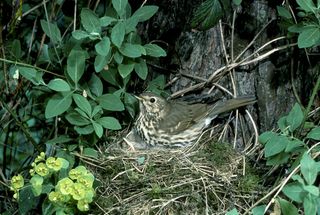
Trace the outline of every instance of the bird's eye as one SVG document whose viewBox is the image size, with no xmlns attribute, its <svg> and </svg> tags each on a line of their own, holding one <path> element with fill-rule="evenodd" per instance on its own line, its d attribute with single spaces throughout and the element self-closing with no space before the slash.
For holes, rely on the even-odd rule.
<svg viewBox="0 0 320 215">
<path fill-rule="evenodd" d="M 153 98 L 150 98 L 150 102 L 153 103 L 156 101 L 155 98 L 151 97 Z"/>
</svg>

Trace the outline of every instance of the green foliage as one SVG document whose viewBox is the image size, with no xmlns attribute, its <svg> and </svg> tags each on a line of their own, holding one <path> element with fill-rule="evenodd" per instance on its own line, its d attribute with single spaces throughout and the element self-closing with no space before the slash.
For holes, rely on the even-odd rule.
<svg viewBox="0 0 320 215">
<path fill-rule="evenodd" d="M 191 27 L 196 28 L 200 30 L 207 30 L 216 25 L 218 22 L 222 17 L 230 8 L 230 0 L 206 0 L 198 7 L 193 16 L 191 23 Z M 238 0 L 239 1 L 235 1 L 236 4 L 240 4 L 242 2 Z"/>
<path fill-rule="evenodd" d="M 295 20 L 293 16 L 289 11 L 288 7 L 282 6 L 277 6 L 278 15 L 283 18 L 283 23 L 286 27 L 290 34 L 298 33 L 298 48 L 305 48 L 317 46 L 320 44 L 320 15 L 319 17 L 320 11 L 320 6 L 315 4 L 313 0 L 296 0 L 298 7 L 299 12 L 296 14 L 294 14 Z M 298 23 L 294 22 L 298 19 Z"/>
<path fill-rule="evenodd" d="M 94 176 L 83 166 L 78 166 L 72 169 L 69 165 L 70 164 L 67 160 L 60 157 L 51 157 L 45 158 L 45 153 L 41 152 L 32 164 L 33 169 L 30 169 L 30 175 L 32 176 L 28 183 L 24 184 L 24 179 L 20 174 L 11 178 L 11 188 L 14 192 L 13 197 L 18 200 L 19 206 L 19 211 L 22 215 L 28 213 L 30 210 L 35 208 L 38 203 L 40 196 L 46 196 L 42 208 L 42 214 L 64 213 L 69 212 L 75 213 L 77 211 L 89 211 L 89 205 L 93 200 L 95 193 L 93 188 Z"/>
<path fill-rule="evenodd" d="M 150 84 L 145 83 L 149 75 L 148 63 L 155 58 L 167 56 L 165 50 L 153 42 L 143 43 L 137 31 L 137 25 L 150 19 L 158 10 L 158 6 L 144 5 L 133 11 L 127 1 L 98 2 L 94 11 L 89 8 L 85 8 L 86 1 L 77 1 L 77 12 L 71 15 L 65 11 L 64 7 L 69 1 L 53 0 L 50 4 L 40 3 L 36 1 L 19 1 L 21 12 L 28 12 L 21 18 L 20 27 L 18 22 L 7 24 L 2 22 L 4 30 L 8 25 L 10 36 L 5 29 L 2 33 L 2 38 L 4 51 L 1 66 L 5 77 L 0 76 L 0 81 L 3 87 L 4 93 L 0 98 L 1 107 L 0 114 L 3 121 L 0 136 L 0 141 L 11 147 L 0 147 L 0 161 L 6 178 L 29 167 L 31 159 L 36 150 L 41 151 L 56 151 L 58 157 L 62 157 L 72 165 L 76 162 L 70 152 L 75 151 L 81 151 L 84 156 L 97 158 L 96 144 L 112 139 L 116 131 L 121 129 L 137 115 L 137 99 L 131 94 L 145 90 L 145 86 L 163 93 L 164 83 L 152 85 L 165 76 L 160 76 Z M 68 212 L 58 209 L 49 199 L 58 199 L 65 198 L 55 193 L 40 203 L 43 198 L 35 197 L 32 204 L 25 204 L 30 195 L 41 196 L 52 191 L 56 182 L 52 177 L 61 179 L 67 177 L 68 171 L 63 168 L 53 173 L 46 163 L 42 162 L 33 167 L 35 176 L 30 179 L 29 183 L 21 189 L 21 177 L 13 178 L 13 184 L 12 188 L 20 206 L 20 212 L 24 213 L 37 207 L 41 203 L 43 212 L 47 214 Z M 82 202 L 78 207 L 85 207 L 86 203 Z"/>
<path fill-rule="evenodd" d="M 319 193 L 319 188 L 317 185 L 316 180 L 320 172 L 319 166 L 319 162 L 317 162 L 312 158 L 308 144 L 309 141 L 320 139 L 319 126 L 314 127 L 306 133 L 305 137 L 300 140 L 299 135 L 304 126 L 304 113 L 298 104 L 295 104 L 294 106 L 287 116 L 282 117 L 278 122 L 280 132 L 266 132 L 260 135 L 259 140 L 264 146 L 264 154 L 267 161 L 267 165 L 272 165 L 272 166 L 284 164 L 291 165 L 291 171 L 298 167 L 300 171 L 292 176 L 292 182 L 287 183 L 283 188 L 282 191 L 285 196 L 293 202 L 293 203 L 281 198 L 278 199 L 280 204 L 282 213 L 285 215 L 294 214 L 298 214 L 298 210 L 295 203 L 300 204 L 306 214 L 316 214 L 317 206 L 320 200 Z"/>
</svg>

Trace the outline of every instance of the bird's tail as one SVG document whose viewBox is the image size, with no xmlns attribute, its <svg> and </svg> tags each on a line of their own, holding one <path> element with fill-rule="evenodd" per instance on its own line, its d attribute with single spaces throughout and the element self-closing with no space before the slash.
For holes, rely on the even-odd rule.
<svg viewBox="0 0 320 215">
<path fill-rule="evenodd" d="M 212 110 L 209 115 L 211 117 L 209 118 L 214 118 L 218 116 L 220 114 L 228 112 L 238 108 L 241 107 L 248 105 L 253 104 L 256 102 L 256 98 L 253 96 L 242 96 L 235 98 L 224 101 L 220 101 L 213 105 Z"/>
</svg>

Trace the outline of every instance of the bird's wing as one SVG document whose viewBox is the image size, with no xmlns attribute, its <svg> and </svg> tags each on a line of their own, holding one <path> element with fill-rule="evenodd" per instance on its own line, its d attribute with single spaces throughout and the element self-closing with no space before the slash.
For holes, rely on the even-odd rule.
<svg viewBox="0 0 320 215">
<path fill-rule="evenodd" d="M 205 104 L 200 104 L 186 105 L 185 103 L 181 102 L 170 103 L 171 107 L 167 113 L 158 124 L 158 129 L 162 130 L 167 133 L 176 134 L 177 134 L 187 129 L 196 124 L 199 120 L 207 115 L 208 111 L 207 112 L 208 106 Z"/>
</svg>

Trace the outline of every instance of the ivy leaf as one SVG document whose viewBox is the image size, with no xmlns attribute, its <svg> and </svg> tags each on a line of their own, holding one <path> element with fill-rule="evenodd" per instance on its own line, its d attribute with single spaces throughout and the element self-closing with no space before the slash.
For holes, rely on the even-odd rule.
<svg viewBox="0 0 320 215">
<path fill-rule="evenodd" d="M 304 214 L 309 215 L 313 215 L 317 213 L 317 201 L 315 201 L 319 198 L 318 197 L 314 197 L 310 195 L 312 194 L 308 194 L 304 199 L 303 202 Z"/>
<path fill-rule="evenodd" d="M 291 14 L 285 7 L 281 6 L 277 6 L 277 11 L 280 16 L 286 19 L 290 19 L 292 18 Z"/>
<path fill-rule="evenodd" d="M 91 10 L 87 8 L 83 8 L 81 11 L 80 15 L 81 19 L 81 23 L 85 30 L 89 33 L 99 33 L 101 32 L 101 28 L 100 21 L 96 14 Z"/>
<path fill-rule="evenodd" d="M 86 52 L 81 50 L 77 50 L 73 49 L 70 53 L 67 60 L 67 72 L 70 77 L 76 85 L 84 73 L 86 56 Z"/>
<path fill-rule="evenodd" d="M 102 78 L 109 83 L 115 86 L 121 87 L 120 86 L 120 84 L 117 78 L 118 74 L 118 73 L 117 69 L 111 68 L 110 67 L 108 71 L 102 71 L 101 74 Z"/>
<path fill-rule="evenodd" d="M 263 133 L 259 136 L 259 138 L 258 139 L 261 144 L 265 145 L 271 138 L 278 137 L 278 134 L 274 132 L 268 131 Z"/>
<path fill-rule="evenodd" d="M 314 12 L 316 9 L 317 11 L 317 9 L 314 4 L 313 1 L 314 0 L 298 0 L 296 1 L 298 4 L 304 11 L 309 12 Z"/>
<path fill-rule="evenodd" d="M 67 91 L 71 91 L 70 86 L 67 82 L 62 79 L 58 78 L 51 80 L 48 84 L 47 86 L 52 90 L 60 92 Z"/>
<path fill-rule="evenodd" d="M 92 110 L 92 108 L 89 102 L 86 98 L 81 95 L 77 94 L 73 94 L 73 99 L 79 108 L 84 111 L 87 115 L 87 116 L 91 116 Z"/>
<path fill-rule="evenodd" d="M 125 78 L 133 71 L 134 67 L 135 64 L 133 63 L 129 63 L 131 64 L 122 64 L 118 65 L 118 69 L 119 73 L 123 79 L 124 78 Z"/>
<path fill-rule="evenodd" d="M 125 56 L 133 58 L 136 58 L 146 54 L 146 50 L 143 46 L 136 44 L 124 43 L 122 47 L 121 47 L 119 51 Z"/>
<path fill-rule="evenodd" d="M 112 117 L 102 117 L 97 120 L 98 123 L 104 127 L 104 128 L 113 130 L 117 130 L 121 129 L 121 126 L 119 122 L 116 118 Z"/>
<path fill-rule="evenodd" d="M 119 97 L 116 96 L 112 94 L 105 94 L 97 98 L 97 100 L 102 108 L 107 109 L 105 110 L 116 111 L 122 111 L 124 110 L 124 106 L 122 102 Z"/>
<path fill-rule="evenodd" d="M 78 132 L 77 133 L 84 135 L 87 135 L 92 133 L 94 130 L 93 125 L 91 124 L 84 127 L 80 127 L 76 126 L 75 127 L 74 129 Z"/>
<path fill-rule="evenodd" d="M 103 37 L 101 41 L 95 45 L 95 49 L 98 54 L 102 56 L 107 56 L 110 50 L 110 40 L 107 36 Z"/>
<path fill-rule="evenodd" d="M 46 106 L 45 112 L 45 116 L 47 119 L 53 117 L 57 116 L 65 112 L 71 106 L 72 100 L 72 92 L 67 92 L 69 93 L 62 93 L 56 94 L 50 99 L 49 100 Z"/>
<path fill-rule="evenodd" d="M 286 118 L 287 123 L 291 132 L 295 131 L 301 124 L 303 121 L 304 115 L 300 106 L 298 103 L 296 103 Z"/>
<path fill-rule="evenodd" d="M 141 7 L 136 11 L 135 11 L 133 15 L 131 16 L 136 17 L 138 18 L 138 22 L 143 22 L 151 18 L 157 11 L 159 7 L 157 6 L 150 5 L 150 6 L 149 5 Z"/>
<path fill-rule="evenodd" d="M 53 24 L 42 19 L 40 22 L 42 28 L 46 35 L 50 38 L 53 43 L 61 42 L 62 40 L 61 34 L 59 29 L 56 23 Z"/>
<path fill-rule="evenodd" d="M 98 158 L 98 154 L 97 150 L 96 150 L 92 148 L 84 148 L 83 153 L 84 156 L 93 157 L 94 158 Z"/>
<path fill-rule="evenodd" d="M 148 44 L 144 45 L 144 46 L 146 50 L 146 54 L 153 57 L 164 57 L 166 56 L 166 52 L 159 46 L 155 44 Z"/>
</svg>

